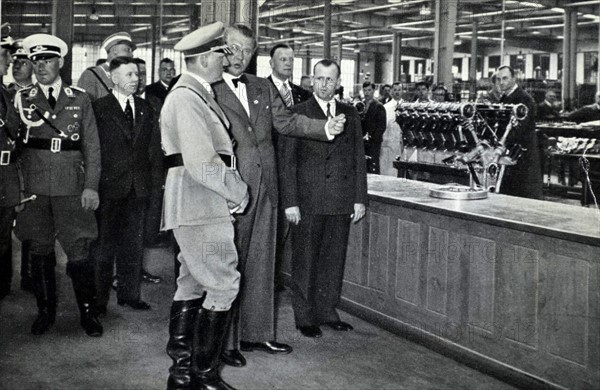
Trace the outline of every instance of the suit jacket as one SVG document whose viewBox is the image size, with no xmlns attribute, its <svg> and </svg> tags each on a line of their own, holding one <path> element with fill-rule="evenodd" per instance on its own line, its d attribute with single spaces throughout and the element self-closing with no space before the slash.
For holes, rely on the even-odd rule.
<svg viewBox="0 0 600 390">
<path fill-rule="evenodd" d="M 131 130 L 121 106 L 112 93 L 93 102 L 93 107 L 96 117 L 101 148 L 102 166 L 100 184 L 100 194 L 101 198 L 117 199 L 126 198 L 133 187 L 137 197 L 144 197 L 149 196 L 152 190 L 160 190 L 162 183 L 162 153 L 160 147 L 160 137 L 153 111 L 145 100 L 134 95 L 135 116 L 134 125 Z"/>
<path fill-rule="evenodd" d="M 287 137 L 280 137 L 279 145 L 282 150 L 280 177 L 282 200 L 284 208 L 298 206 L 302 213 L 321 215 L 353 214 L 355 203 L 367 204 L 366 163 L 359 116 L 355 108 L 344 103 L 336 102 L 336 114 L 344 113 L 346 117 L 345 130 L 330 143 Z M 293 107 L 293 111 L 314 118 L 325 118 L 325 114 L 314 97 L 303 103 Z"/>
<path fill-rule="evenodd" d="M 81 195 L 84 188 L 98 191 L 100 177 L 101 161 L 100 148 L 96 121 L 89 96 L 82 89 L 70 87 L 63 83 L 54 108 L 51 108 L 41 88 L 38 84 L 18 92 L 15 99 L 20 111 L 21 121 L 32 123 L 29 129 L 24 128 L 21 134 L 24 146 L 21 157 L 25 183 L 25 192 L 34 194 L 49 196 L 62 196 Z M 35 138 L 46 139 L 58 138 L 71 140 L 79 138 L 80 150 L 63 150 L 57 153 L 46 150 L 26 148 L 27 136 L 29 140 Z M 40 118 L 40 114 L 44 115 L 53 126 L 65 133 L 65 137 L 60 137 L 54 129 Z M 36 105 L 38 113 L 30 110 L 31 105 Z"/>
<path fill-rule="evenodd" d="M 501 184 L 500 192 L 504 194 L 537 199 L 541 199 L 542 195 L 542 179 L 540 157 L 540 151 L 538 146 L 535 121 L 536 111 L 536 106 L 532 97 L 524 90 L 519 86 L 511 95 L 500 98 L 502 103 L 511 104 L 517 104 L 521 103 L 527 106 L 528 110 L 528 114 L 518 128 L 512 130 L 505 144 L 509 147 L 514 144 L 519 144 L 527 150 L 517 162 L 517 165 L 507 167 L 506 173 Z"/>
<path fill-rule="evenodd" d="M 568 115 L 566 119 L 569 121 L 573 121 L 577 123 L 592 121 L 600 120 L 600 109 L 598 105 L 594 103 L 595 104 L 587 105 L 575 111 Z"/>
<path fill-rule="evenodd" d="M 259 185 L 266 186 L 268 196 L 275 207 L 278 203 L 278 185 L 274 146 L 272 140 L 272 129 L 288 135 L 308 137 L 325 141 L 327 140 L 324 128 L 326 121 L 313 119 L 296 115 L 286 108 L 273 84 L 266 79 L 247 74 L 248 81 L 246 89 L 250 111 L 249 117 L 239 100 L 229 86 L 222 80 L 212 85 L 217 100 L 231 123 L 231 129 L 236 142 L 236 155 L 239 159 L 238 166 L 242 179 L 248 184 L 251 196 L 251 202 L 255 201 Z"/>
<path fill-rule="evenodd" d="M 150 84 L 146 87 L 145 91 L 147 95 L 151 95 L 157 98 L 158 98 L 163 104 L 165 100 L 168 93 L 169 92 L 168 87 L 164 87 L 160 80 L 156 82 L 151 84 Z"/>
<path fill-rule="evenodd" d="M 92 101 L 107 95 L 113 87 L 114 85 L 111 79 L 107 75 L 105 70 L 109 70 L 107 66 L 99 65 L 99 66 L 88 68 L 82 73 L 78 81 L 78 86 L 86 91 Z M 102 81 L 100 81 L 96 75 L 98 75 Z"/>
<path fill-rule="evenodd" d="M 381 144 L 383 140 L 383 135 L 386 129 L 387 124 L 386 111 L 383 105 L 376 100 L 373 100 L 369 106 L 368 110 L 365 113 L 361 122 L 363 134 L 369 133 L 369 139 L 364 143 L 369 144 Z"/>
<path fill-rule="evenodd" d="M 203 225 L 230 222 L 228 202 L 238 205 L 243 201 L 247 193 L 247 185 L 241 178 L 238 171 L 228 168 L 218 154 L 234 155 L 232 142 L 228 129 L 230 124 L 224 112 L 197 79 L 188 74 L 183 74 L 167 97 L 160 116 L 162 146 L 166 155 L 181 153 L 185 165 L 169 169 L 165 185 L 162 230 L 173 229 L 183 225 Z"/>
<path fill-rule="evenodd" d="M 289 81 L 289 84 L 291 89 L 294 105 L 299 104 L 309 99 L 312 95 L 312 93 Z M 267 78 L 271 83 L 275 84 L 271 75 L 270 74 Z"/>
<path fill-rule="evenodd" d="M 546 120 L 559 119 L 560 117 L 560 111 L 559 109 L 548 104 L 544 101 L 537 106 L 537 117 L 535 117 L 539 120 Z"/>
</svg>

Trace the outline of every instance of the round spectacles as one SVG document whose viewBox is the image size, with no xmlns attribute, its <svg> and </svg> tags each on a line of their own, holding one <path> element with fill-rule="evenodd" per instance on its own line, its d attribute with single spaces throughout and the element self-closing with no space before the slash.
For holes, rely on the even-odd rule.
<svg viewBox="0 0 600 390">
<path fill-rule="evenodd" d="M 244 56 L 251 56 L 254 52 L 254 50 L 252 49 L 246 48 L 244 49 L 240 46 L 236 44 L 231 44 L 233 45 L 229 45 L 229 47 L 234 54 L 238 54 L 238 53 L 242 52 Z"/>
</svg>

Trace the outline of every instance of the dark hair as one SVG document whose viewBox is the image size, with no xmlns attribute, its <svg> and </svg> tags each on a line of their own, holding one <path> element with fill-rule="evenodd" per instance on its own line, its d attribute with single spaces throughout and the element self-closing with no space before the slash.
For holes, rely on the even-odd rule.
<svg viewBox="0 0 600 390">
<path fill-rule="evenodd" d="M 271 49 L 270 54 L 270 56 L 272 59 L 276 51 L 277 50 L 281 48 L 288 49 L 292 49 L 289 45 L 281 43 L 276 45 Z"/>
<path fill-rule="evenodd" d="M 399 81 L 394 81 L 392 85 L 392 87 L 396 85 L 400 85 L 403 84 Z"/>
<path fill-rule="evenodd" d="M 387 87 L 389 87 L 391 89 L 392 86 L 389 84 L 383 84 L 385 85 L 381 85 L 380 89 L 382 90 L 386 88 Z"/>
<path fill-rule="evenodd" d="M 232 31 L 236 31 L 243 35 L 245 37 L 250 38 L 252 39 L 254 43 L 254 47 L 256 48 L 257 44 L 254 31 L 248 26 L 244 24 L 240 23 L 236 23 L 231 26 L 227 27 L 224 32 L 224 36 L 223 36 L 225 43 L 227 40 L 228 35 Z"/>
<path fill-rule="evenodd" d="M 440 89 L 443 90 L 446 95 L 448 92 L 448 90 L 444 85 L 440 84 L 441 85 L 436 85 L 433 89 L 433 91 Z"/>
<path fill-rule="evenodd" d="M 301 81 L 305 79 L 310 79 L 310 76 L 308 75 L 304 75 L 302 76 L 301 77 Z"/>
<path fill-rule="evenodd" d="M 338 74 L 338 79 L 341 75 L 341 70 L 339 65 L 335 61 L 328 59 L 324 59 L 318 62 L 317 62 L 313 68 L 313 75 L 315 72 L 315 68 L 316 70 L 317 65 L 321 65 L 325 67 L 334 66 L 337 68 Z"/>
<path fill-rule="evenodd" d="M 371 81 L 365 81 L 362 85 L 362 87 L 363 89 L 368 87 L 372 87 L 375 91 L 376 87 L 376 84 Z"/>
<path fill-rule="evenodd" d="M 123 65 L 130 64 L 137 64 L 132 57 L 117 57 L 112 60 L 111 61 L 109 65 L 109 69 L 111 72 L 116 69 Z"/>
<path fill-rule="evenodd" d="M 174 64 L 174 61 L 169 58 L 165 58 L 161 59 L 161 60 L 159 64 L 159 66 L 166 63 L 166 64 L 170 64 L 170 63 Z"/>
<path fill-rule="evenodd" d="M 139 66 L 140 64 L 145 65 L 146 63 L 146 61 L 140 58 L 133 58 L 134 63 L 138 64 Z"/>
<path fill-rule="evenodd" d="M 425 81 L 421 81 L 416 83 L 415 84 L 415 88 L 418 88 L 420 86 L 424 86 L 428 89 L 430 88 L 428 83 L 424 82 Z"/>
<path fill-rule="evenodd" d="M 507 65 L 502 65 L 504 66 L 500 66 L 497 70 L 499 71 L 503 69 L 508 69 L 510 73 L 513 78 L 515 77 L 515 72 L 513 68 L 511 66 Z"/>
</svg>

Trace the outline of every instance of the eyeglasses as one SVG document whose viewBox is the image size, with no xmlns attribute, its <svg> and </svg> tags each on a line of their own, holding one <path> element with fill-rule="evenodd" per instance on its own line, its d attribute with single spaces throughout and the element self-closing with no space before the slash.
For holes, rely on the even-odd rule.
<svg viewBox="0 0 600 390">
<path fill-rule="evenodd" d="M 241 52 L 242 52 L 244 56 L 251 56 L 254 52 L 254 50 L 248 48 L 242 49 L 242 47 L 236 44 L 230 44 L 229 47 L 233 53 L 233 54 L 237 54 Z"/>
</svg>

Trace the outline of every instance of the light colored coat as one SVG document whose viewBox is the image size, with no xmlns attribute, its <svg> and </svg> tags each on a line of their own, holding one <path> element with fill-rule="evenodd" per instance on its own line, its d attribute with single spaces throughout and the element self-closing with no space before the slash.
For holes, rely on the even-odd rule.
<svg viewBox="0 0 600 390">
<path fill-rule="evenodd" d="M 219 154 L 233 155 L 232 142 L 227 130 L 229 122 L 219 106 L 197 79 L 190 75 L 184 73 L 166 99 L 160 116 L 162 145 L 166 155 L 181 153 L 185 165 L 169 169 L 166 179 L 163 212 L 162 231 L 185 226 L 216 224 L 230 221 L 228 202 L 238 206 L 247 195 L 247 186 L 242 180 L 238 172 L 227 167 L 220 158 Z"/>
</svg>

